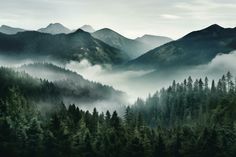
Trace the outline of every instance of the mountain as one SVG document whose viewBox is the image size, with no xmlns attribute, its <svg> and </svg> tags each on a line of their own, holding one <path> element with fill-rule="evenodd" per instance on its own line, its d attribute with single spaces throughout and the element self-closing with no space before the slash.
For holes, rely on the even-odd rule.
<svg viewBox="0 0 236 157">
<path fill-rule="evenodd" d="M 68 34 L 61 34 L 55 35 L 43 33 L 38 32 L 34 31 L 21 32 L 14 35 L 8 35 L 0 33 L 0 54 L 8 56 L 20 56 L 24 58 L 46 57 L 48 58 L 55 59 L 59 61 L 66 62 L 72 60 L 79 61 L 85 59 L 89 61 L 93 64 L 119 64 L 127 61 L 127 56 L 119 50 L 108 45 L 99 40 L 93 38 L 90 34 L 79 29 L 76 32 Z"/>
<path fill-rule="evenodd" d="M 25 65 L 17 69 L 10 68 L 0 67 L 0 81 L 3 85 L 0 88 L 0 99 L 4 98 L 8 95 L 11 90 L 15 90 L 19 92 L 26 98 L 28 103 L 29 101 L 33 102 L 29 105 L 37 105 L 37 109 L 38 108 L 44 112 L 51 111 L 59 107 L 62 102 L 66 104 L 66 105 L 73 104 L 80 107 L 80 109 L 88 110 L 92 111 L 96 107 L 100 112 L 105 112 L 109 109 L 122 111 L 124 108 L 124 106 L 119 104 L 126 104 L 126 94 L 122 92 L 116 90 L 111 87 L 107 86 L 97 83 L 86 80 L 81 76 L 68 70 L 63 69 L 58 67 L 51 64 L 43 63 L 34 63 L 36 64 Z M 57 77 L 65 75 L 61 80 L 48 81 L 46 74 Z M 43 78 L 40 77 L 44 74 Z M 14 98 L 11 100 L 15 100 Z"/>
<path fill-rule="evenodd" d="M 217 54 L 222 53 L 228 53 L 235 49 L 236 41 L 236 28 L 224 28 L 218 25 L 214 24 L 204 29 L 197 31 L 192 32 L 188 34 L 182 38 L 176 41 L 173 41 L 157 48 L 148 52 L 134 60 L 131 61 L 127 64 L 129 68 L 139 67 L 144 68 L 142 67 L 169 68 L 181 66 L 197 65 L 209 63 Z"/>
<path fill-rule="evenodd" d="M 146 44 L 147 45 L 149 45 L 149 48 L 152 49 L 153 49 L 160 46 L 172 41 L 173 41 L 173 39 L 166 37 L 162 36 L 148 35 L 144 35 L 144 36 L 136 38 L 135 40 Z"/>
<path fill-rule="evenodd" d="M 106 43 L 111 46 L 119 49 L 127 53 L 130 58 L 132 58 L 132 59 L 137 57 L 149 50 L 150 50 L 149 46 L 139 41 L 134 40 L 130 39 L 129 39 L 114 31 L 110 29 L 106 28 L 99 30 L 93 33 L 92 34 L 93 37 L 98 39 Z"/>
<path fill-rule="evenodd" d="M 91 33 L 95 32 L 95 30 L 92 26 L 88 25 L 84 25 L 81 27 L 79 28 L 83 30 L 83 31 Z"/>
<path fill-rule="evenodd" d="M 61 24 L 59 23 L 52 23 L 47 26 L 47 27 L 39 29 L 38 31 L 42 33 L 58 34 L 65 33 L 63 34 L 67 34 L 71 32 L 72 31 Z"/>
<path fill-rule="evenodd" d="M 0 28 L 0 33 L 9 34 L 9 35 L 12 34 L 17 34 L 15 33 L 26 31 L 24 29 L 11 27 L 10 26 L 2 25 Z"/>
<path fill-rule="evenodd" d="M 62 97 L 65 103 L 70 104 L 68 103 L 79 104 L 83 103 L 87 104 L 91 103 L 93 104 L 98 101 L 111 101 L 111 99 L 115 102 L 124 103 L 124 98 L 125 94 L 122 92 L 116 90 L 109 86 L 103 85 L 99 83 L 93 82 L 90 81 L 85 79 L 80 75 L 76 73 L 50 63 L 32 63 L 34 64 L 29 64 L 21 66 L 16 70 L 24 72 L 35 78 L 39 79 L 48 80 L 48 81 L 53 83 L 53 84 L 56 88 Z"/>
</svg>

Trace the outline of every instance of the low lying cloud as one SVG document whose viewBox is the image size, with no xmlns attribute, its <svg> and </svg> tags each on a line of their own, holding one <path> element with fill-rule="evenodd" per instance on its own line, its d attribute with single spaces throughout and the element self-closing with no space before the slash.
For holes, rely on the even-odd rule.
<svg viewBox="0 0 236 157">
<path fill-rule="evenodd" d="M 113 71 L 110 65 L 99 66 L 101 65 L 93 65 L 86 60 L 82 60 L 81 62 L 72 61 L 68 64 L 66 65 L 66 69 L 76 72 L 81 75 L 86 79 L 102 83 L 103 84 L 109 85 L 115 88 L 116 89 L 126 92 L 129 96 L 130 99 L 129 102 L 133 102 L 137 97 L 139 95 L 133 85 L 135 79 L 143 76 L 149 73 L 154 70 L 144 71 L 143 70 L 137 71 Z"/>
<path fill-rule="evenodd" d="M 29 59 L 21 59 L 14 57 L 16 58 L 12 57 L 0 56 L 0 66 L 12 68 L 17 68 L 25 64 L 29 64 L 34 62 L 33 61 Z"/>
<path fill-rule="evenodd" d="M 151 70 L 147 71 L 142 70 L 136 71 L 127 71 L 115 70 L 109 65 L 93 65 L 87 60 L 82 60 L 81 62 L 71 61 L 64 67 L 81 75 L 86 79 L 97 82 L 114 87 L 115 89 L 123 91 L 127 93 L 129 98 L 128 102 L 133 103 L 138 97 L 143 98 L 147 97 L 149 93 L 153 93 L 162 88 L 169 86 L 172 82 L 174 80 L 181 82 L 190 75 L 193 79 L 198 78 L 203 78 L 207 76 L 209 80 L 213 79 L 218 80 L 221 76 L 229 71 L 236 77 L 236 50 L 228 54 L 220 54 L 215 57 L 210 63 L 203 65 L 188 67 L 183 69 L 175 70 L 155 71 Z M 18 67 L 24 64 L 29 64 L 35 61 L 27 60 L 11 59 L 4 57 L 0 56 L 0 66 L 14 67 Z M 52 81 L 57 80 L 53 78 L 63 79 L 64 77 L 58 74 L 52 75 L 46 71 L 42 71 L 41 77 L 45 76 L 45 78 L 50 80 L 50 76 L 52 77 Z M 102 102 L 99 104 L 106 104 L 108 103 Z M 37 75 L 41 74 L 37 70 Z"/>
<path fill-rule="evenodd" d="M 198 78 L 205 78 L 206 76 L 211 80 L 213 79 L 218 80 L 221 76 L 229 71 L 236 76 L 236 50 L 228 54 L 220 54 L 215 57 L 210 63 L 203 65 L 188 67 L 182 69 L 170 71 L 171 70 L 165 71 L 152 71 L 154 70 L 146 71 L 112 71 L 111 67 L 107 65 L 105 68 L 99 65 L 92 65 L 86 60 L 79 62 L 72 61 L 68 64 L 66 66 L 67 69 L 74 71 L 83 76 L 87 79 L 102 83 L 108 85 L 112 86 L 116 89 L 122 90 L 128 94 L 130 103 L 134 102 L 138 97 L 144 98 L 148 96 L 149 92 L 151 94 L 164 87 L 171 85 L 172 81 L 175 80 L 178 82 L 182 82 L 186 77 L 187 79 L 190 75 L 193 79 Z"/>
<path fill-rule="evenodd" d="M 218 55 L 208 64 L 207 73 L 208 73 L 212 74 L 211 73 L 215 74 L 220 73 L 224 73 L 228 71 L 230 71 L 232 73 L 236 74 L 236 51 L 234 51 L 228 54 L 222 54 Z"/>
</svg>

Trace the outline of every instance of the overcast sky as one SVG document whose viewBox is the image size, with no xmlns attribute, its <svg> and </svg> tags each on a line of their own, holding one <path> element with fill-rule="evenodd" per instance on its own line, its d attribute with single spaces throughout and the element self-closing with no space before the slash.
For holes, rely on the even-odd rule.
<svg viewBox="0 0 236 157">
<path fill-rule="evenodd" d="M 204 28 L 211 24 L 216 23 L 225 27 L 236 27 L 236 0 L 0 0 L 0 25 L 4 24 L 29 29 L 37 29 L 41 27 L 44 27 L 50 23 L 59 22 L 71 29 L 79 28 L 81 25 L 88 24 L 92 25 L 96 30 L 104 27 L 108 27 L 128 37 L 133 38 L 147 34 L 162 35 L 171 37 L 176 39 L 191 31 Z"/>
</svg>

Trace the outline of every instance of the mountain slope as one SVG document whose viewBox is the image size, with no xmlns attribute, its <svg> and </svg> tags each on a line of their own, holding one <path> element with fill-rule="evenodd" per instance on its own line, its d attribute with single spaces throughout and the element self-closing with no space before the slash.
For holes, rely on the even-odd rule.
<svg viewBox="0 0 236 157">
<path fill-rule="evenodd" d="M 83 30 L 83 31 L 91 33 L 95 32 L 95 30 L 92 26 L 88 25 L 84 25 L 81 27 L 79 28 Z"/>
<path fill-rule="evenodd" d="M 48 80 L 53 83 L 62 97 L 64 101 L 64 102 L 77 104 L 84 103 L 88 104 L 90 103 L 94 103 L 97 101 L 107 101 L 114 100 L 114 102 L 120 102 L 124 103 L 124 98 L 125 94 L 119 91 L 114 90 L 113 88 L 108 86 L 86 80 L 80 75 L 76 73 L 57 66 L 52 64 L 46 63 L 36 63 L 32 64 L 24 65 L 17 69 L 17 70 L 25 72 L 31 76 L 35 78 L 46 80 Z"/>
<path fill-rule="evenodd" d="M 136 38 L 136 39 L 134 40 L 139 41 L 148 45 L 149 45 L 149 48 L 152 49 L 156 48 L 169 42 L 173 41 L 173 39 L 167 37 L 161 36 L 148 35 L 144 35 L 144 36 Z"/>
<path fill-rule="evenodd" d="M 59 23 L 52 23 L 47 26 L 47 27 L 39 29 L 38 31 L 42 33 L 56 34 L 60 34 L 62 33 L 67 34 L 71 32 L 72 31 L 61 24 Z"/>
<path fill-rule="evenodd" d="M 11 27 L 10 26 L 2 25 L 0 28 L 0 33 L 9 34 L 9 35 L 12 34 L 17 34 L 15 33 L 26 31 L 24 29 Z"/>
<path fill-rule="evenodd" d="M 122 63 L 128 59 L 121 51 L 110 46 L 104 43 L 99 40 L 95 39 L 88 33 L 81 30 L 77 30 L 76 32 L 69 34 L 62 34 L 54 35 L 48 34 L 32 31 L 24 32 L 13 35 L 0 34 L 0 54 L 10 56 L 20 56 L 26 58 L 30 58 L 28 57 L 34 58 L 39 56 L 41 57 L 45 57 L 59 60 L 60 61 L 67 61 L 72 60 L 79 61 L 85 59 L 89 61 L 93 64 L 118 64 Z"/>
<path fill-rule="evenodd" d="M 234 44 L 236 40 L 236 29 L 228 28 L 224 28 L 218 25 L 212 25 L 204 29 L 193 32 L 188 34 L 179 40 L 168 43 L 155 49 L 150 51 L 136 59 L 128 63 L 128 67 L 148 67 L 163 68 L 181 66 L 194 65 L 198 65 L 208 63 L 219 53 L 228 53 L 235 49 Z"/>
<path fill-rule="evenodd" d="M 99 30 L 93 33 L 92 32 L 92 36 L 104 42 L 113 47 L 120 49 L 125 52 L 127 53 L 130 58 L 134 58 L 137 57 L 142 54 L 148 50 L 149 50 L 148 46 L 141 42 L 135 40 L 129 39 L 114 31 L 110 29 L 106 28 Z"/>
</svg>

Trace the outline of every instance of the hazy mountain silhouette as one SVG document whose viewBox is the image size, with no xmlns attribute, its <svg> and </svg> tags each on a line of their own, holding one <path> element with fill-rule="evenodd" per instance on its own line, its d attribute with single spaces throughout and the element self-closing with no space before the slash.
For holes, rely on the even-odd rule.
<svg viewBox="0 0 236 157">
<path fill-rule="evenodd" d="M 95 30 L 92 26 L 88 25 L 84 25 L 81 27 L 79 28 L 82 29 L 84 31 L 91 33 L 95 32 Z"/>
<path fill-rule="evenodd" d="M 99 30 L 93 33 L 92 36 L 100 40 L 101 40 L 109 45 L 122 50 L 127 53 L 130 58 L 134 58 L 137 57 L 147 51 L 148 49 L 144 43 L 140 42 L 135 40 L 129 39 L 114 31 L 108 28 L 104 28 L 104 29 Z"/>
<path fill-rule="evenodd" d="M 52 23 L 50 24 L 46 27 L 45 28 L 41 28 L 37 31 L 44 33 L 57 34 L 59 34 L 63 33 L 67 34 L 71 32 L 72 31 L 61 24 L 59 23 Z"/>
<path fill-rule="evenodd" d="M 0 28 L 0 32 L 6 34 L 17 34 L 15 33 L 26 31 L 24 29 L 11 27 L 6 25 L 2 25 Z"/>
<path fill-rule="evenodd" d="M 145 35 L 141 37 L 136 38 L 135 40 L 139 41 L 146 44 L 147 45 L 149 45 L 149 48 L 152 49 L 156 48 L 167 43 L 171 41 L 172 41 L 174 40 L 168 37 L 161 36 L 149 35 L 145 34 L 147 35 Z"/>
<path fill-rule="evenodd" d="M 172 39 L 159 37 L 153 36 L 145 36 L 141 38 L 139 38 L 135 40 L 127 38 L 120 34 L 108 28 L 105 28 L 92 33 L 92 36 L 96 38 L 101 40 L 106 43 L 127 53 L 130 58 L 133 59 L 143 54 L 148 51 L 161 45 L 165 43 L 170 41 Z M 160 41 L 156 41 L 160 39 Z"/>
</svg>

